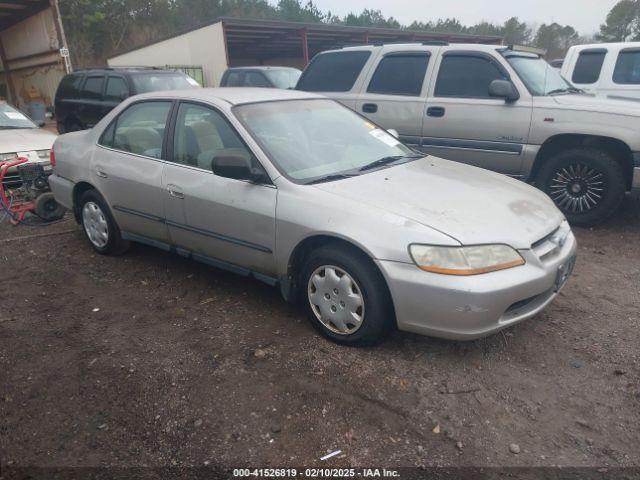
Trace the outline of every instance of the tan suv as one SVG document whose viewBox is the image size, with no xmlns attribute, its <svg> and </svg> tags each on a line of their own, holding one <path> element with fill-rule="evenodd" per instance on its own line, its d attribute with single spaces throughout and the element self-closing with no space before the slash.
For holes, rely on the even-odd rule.
<svg viewBox="0 0 640 480">
<path fill-rule="evenodd" d="M 353 47 L 324 52 L 315 57 L 301 76 L 297 89 L 322 93 L 340 102 L 385 128 L 398 130 L 402 142 L 427 153 L 493 170 L 534 183 L 551 197 L 570 221 L 577 225 L 588 226 L 604 220 L 617 209 L 626 191 L 640 186 L 640 110 L 637 103 L 593 97 L 570 85 L 544 60 L 535 54 L 505 47 L 473 44 L 441 45 L 419 44 L 385 45 Z"/>
</svg>

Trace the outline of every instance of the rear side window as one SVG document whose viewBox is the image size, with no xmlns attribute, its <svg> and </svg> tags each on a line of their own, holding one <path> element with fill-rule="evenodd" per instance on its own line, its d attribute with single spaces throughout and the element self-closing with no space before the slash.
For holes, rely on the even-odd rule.
<svg viewBox="0 0 640 480">
<path fill-rule="evenodd" d="M 157 158 L 161 158 L 163 140 L 168 116 L 172 103 L 168 101 L 150 101 L 133 104 L 121 113 L 107 128 L 100 139 L 99 144 L 111 148 L 139 155 Z"/>
<path fill-rule="evenodd" d="M 72 74 L 64 77 L 60 83 L 57 92 L 57 96 L 63 98 L 75 98 L 79 96 L 80 86 L 82 82 L 83 76 L 79 75 Z"/>
<path fill-rule="evenodd" d="M 224 86 L 233 87 L 241 86 L 242 74 L 243 73 L 236 71 L 232 71 L 234 72 L 229 72 L 226 77 L 224 84 Z"/>
<path fill-rule="evenodd" d="M 509 79 L 498 66 L 489 59 L 484 57 L 467 55 L 447 55 L 442 58 L 435 90 L 435 96 L 444 97 L 479 98 L 489 98 L 489 86 L 492 81 L 498 79 Z"/>
<path fill-rule="evenodd" d="M 255 72 L 245 72 L 244 86 L 249 87 L 269 87 L 270 85 L 265 77 L 261 73 Z"/>
<path fill-rule="evenodd" d="M 88 99 L 101 99 L 102 95 L 104 80 L 104 76 L 89 76 L 86 80 L 82 90 L 82 97 Z"/>
<path fill-rule="evenodd" d="M 572 77 L 572 82 L 580 84 L 592 84 L 598 82 L 606 54 L 605 50 L 592 51 L 586 50 L 580 53 L 575 66 Z"/>
<path fill-rule="evenodd" d="M 385 56 L 379 64 L 368 86 L 367 92 L 394 95 L 420 96 L 429 59 L 429 55 L 425 54 L 394 54 Z"/>
<path fill-rule="evenodd" d="M 629 84 L 636 85 L 640 84 L 640 50 L 630 50 L 624 51 L 623 49 L 619 54 L 614 71 L 613 80 L 616 84 Z"/>
<path fill-rule="evenodd" d="M 340 92 L 345 92 L 351 90 L 362 69 L 366 63 L 370 55 L 370 51 L 349 51 L 347 52 L 335 52 L 318 55 L 314 59 L 308 66 L 301 77 L 296 88 L 305 91 Z"/>
<path fill-rule="evenodd" d="M 107 82 L 107 86 L 105 95 L 105 99 L 109 101 L 120 101 L 129 96 L 129 90 L 124 78 L 120 77 L 109 77 Z"/>
</svg>

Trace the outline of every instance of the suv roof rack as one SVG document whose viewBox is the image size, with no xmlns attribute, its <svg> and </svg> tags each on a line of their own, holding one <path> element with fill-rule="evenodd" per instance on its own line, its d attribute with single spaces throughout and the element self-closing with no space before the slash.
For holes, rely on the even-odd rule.
<svg viewBox="0 0 640 480">
<path fill-rule="evenodd" d="M 444 40 L 427 40 L 429 41 L 425 41 L 421 42 L 422 45 L 437 46 L 449 46 L 450 44 L 448 41 Z"/>
<path fill-rule="evenodd" d="M 519 52 L 535 54 L 541 56 L 546 55 L 547 51 L 544 49 L 534 47 L 519 45 L 510 45 L 505 48 L 515 52 Z"/>
<path fill-rule="evenodd" d="M 87 72 L 101 70 L 109 71 L 120 70 L 175 70 L 175 69 L 168 67 L 144 66 L 107 66 L 105 67 L 91 67 L 79 69 L 74 70 L 74 72 Z"/>
</svg>

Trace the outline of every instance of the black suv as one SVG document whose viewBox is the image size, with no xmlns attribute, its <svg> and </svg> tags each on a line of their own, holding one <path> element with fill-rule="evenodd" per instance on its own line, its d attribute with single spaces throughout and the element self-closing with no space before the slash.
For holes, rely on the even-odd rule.
<svg viewBox="0 0 640 480">
<path fill-rule="evenodd" d="M 64 77 L 58 87 L 55 99 L 55 114 L 59 133 L 64 133 L 91 128 L 112 109 L 129 96 L 154 91 L 185 89 L 200 87 L 197 82 L 182 72 L 174 70 L 163 70 L 151 68 L 105 68 L 97 69 L 80 70 Z"/>
</svg>

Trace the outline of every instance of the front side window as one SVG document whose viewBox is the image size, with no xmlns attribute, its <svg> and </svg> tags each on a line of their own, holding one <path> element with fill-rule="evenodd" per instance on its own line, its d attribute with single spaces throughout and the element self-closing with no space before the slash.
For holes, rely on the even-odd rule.
<svg viewBox="0 0 640 480">
<path fill-rule="evenodd" d="M 509 63 L 517 73 L 532 95 L 537 96 L 542 96 L 558 94 L 574 93 L 577 89 L 571 86 L 561 75 L 558 70 L 555 69 L 543 59 L 536 56 L 528 56 L 515 55 L 506 57 Z"/>
<path fill-rule="evenodd" d="M 105 96 L 105 100 L 112 101 L 121 101 L 129 95 L 129 90 L 124 78 L 120 77 L 109 77 L 107 82 L 107 86 Z"/>
<path fill-rule="evenodd" d="M 573 72 L 572 78 L 572 82 L 579 84 L 593 84 L 597 82 L 600 76 L 604 60 L 607 52 L 603 50 L 593 51 L 585 50 L 580 53 Z"/>
<path fill-rule="evenodd" d="M 493 80 L 507 80 L 508 78 L 494 62 L 485 57 L 465 55 L 447 55 L 442 58 L 435 90 L 435 96 L 440 97 L 485 98 L 489 98 L 489 86 Z"/>
<path fill-rule="evenodd" d="M 429 59 L 428 54 L 395 54 L 385 56 L 378 65 L 368 87 L 368 93 L 374 93 L 396 95 L 419 96 L 421 92 Z"/>
<path fill-rule="evenodd" d="M 362 69 L 366 63 L 370 55 L 370 51 L 347 51 L 343 52 L 334 52 L 323 54 L 316 56 L 303 73 L 296 88 L 305 91 L 332 92 L 345 92 L 352 89 Z"/>
<path fill-rule="evenodd" d="M 171 108 L 171 101 L 149 101 L 134 104 L 124 110 L 110 126 L 104 132 L 99 143 L 104 146 L 130 153 L 156 158 L 161 158 L 163 141 L 168 115 Z"/>
<path fill-rule="evenodd" d="M 265 76 L 258 72 L 245 72 L 244 86 L 249 87 L 270 87 L 270 86 Z"/>
<path fill-rule="evenodd" d="M 640 50 L 630 50 L 626 51 L 622 50 L 619 54 L 614 71 L 613 80 L 616 84 L 623 84 L 636 85 L 640 84 Z"/>
<path fill-rule="evenodd" d="M 269 102 L 241 105 L 233 109 L 235 114 L 262 148 L 279 170 L 286 176 L 300 183 L 306 183 L 336 174 L 365 174 L 369 169 L 359 170 L 380 160 L 393 159 L 400 161 L 405 157 L 415 155 L 411 150 L 400 143 L 397 139 L 335 101 L 320 99 L 318 100 L 304 100 Z"/>
<path fill-rule="evenodd" d="M 86 80 L 82 92 L 82 97 L 88 99 L 93 99 L 97 100 L 102 99 L 102 95 L 104 80 L 104 76 L 89 76 Z"/>
<path fill-rule="evenodd" d="M 217 156 L 241 156 L 247 158 L 257 167 L 257 162 L 228 121 L 217 111 L 208 107 L 196 104 L 182 103 L 179 108 L 175 127 L 173 160 L 175 163 L 192 166 L 211 171 L 213 159 Z"/>
</svg>

